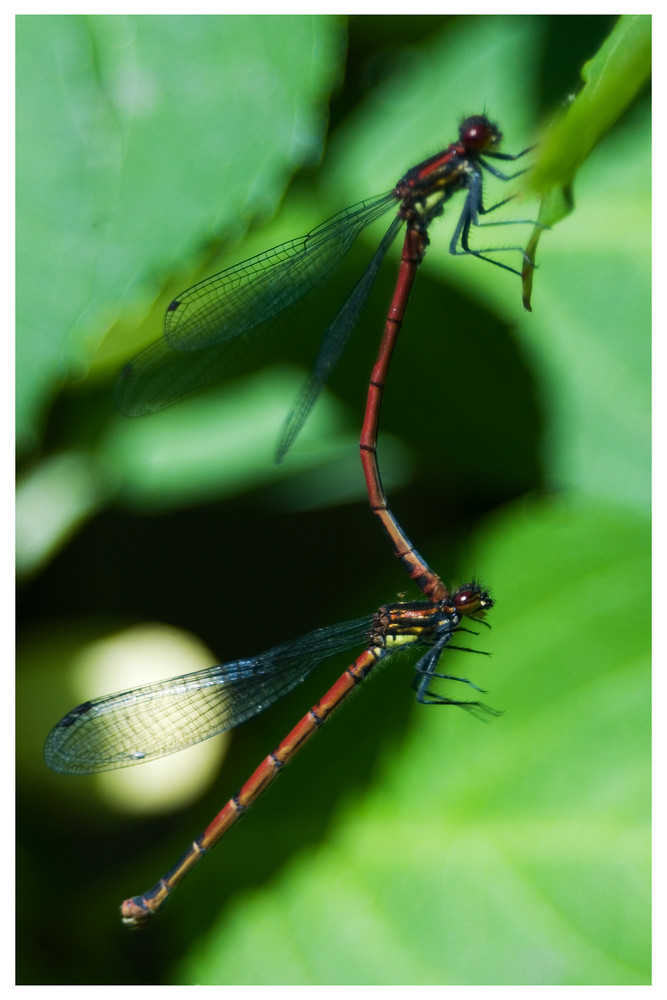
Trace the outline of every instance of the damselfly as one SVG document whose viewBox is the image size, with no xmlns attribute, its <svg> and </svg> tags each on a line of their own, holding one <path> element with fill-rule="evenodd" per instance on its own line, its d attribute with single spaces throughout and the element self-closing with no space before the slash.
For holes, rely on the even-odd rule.
<svg viewBox="0 0 667 1000">
<path fill-rule="evenodd" d="M 483 171 L 507 182 L 524 170 L 508 176 L 488 161 L 517 161 L 530 149 L 514 155 L 498 152 L 502 132 L 484 116 L 471 116 L 461 123 L 458 141 L 408 171 L 390 192 L 347 208 L 303 237 L 282 244 L 204 280 L 177 296 L 167 308 L 163 337 L 142 351 L 120 374 L 116 391 L 117 404 L 122 413 L 133 417 L 162 409 L 226 375 L 234 361 L 290 317 L 321 285 L 348 252 L 360 233 L 394 206 L 397 212 L 369 265 L 325 331 L 316 363 L 282 429 L 276 456 L 281 461 L 296 438 L 349 337 L 387 251 L 404 223 L 418 236 L 418 264 L 428 243 L 427 230 L 431 221 L 443 213 L 445 205 L 457 191 L 466 191 L 463 208 L 448 248 L 453 255 L 472 255 L 518 275 L 518 270 L 484 255 L 501 250 L 524 252 L 520 246 L 473 249 L 469 242 L 471 227 L 530 223 L 530 219 L 480 223 L 480 218 L 507 203 L 509 197 L 486 209 L 483 200 Z"/>
<path fill-rule="evenodd" d="M 436 679 L 465 683 L 479 691 L 469 680 L 436 671 L 441 655 L 457 632 L 468 630 L 460 623 L 466 617 L 479 622 L 494 602 L 477 583 L 458 588 L 447 602 L 404 602 L 381 607 L 374 615 L 317 630 L 256 656 L 89 701 L 69 712 L 50 732 L 45 745 L 45 761 L 56 771 L 73 774 L 89 774 L 137 764 L 175 752 L 236 726 L 262 711 L 298 685 L 324 660 L 362 644 L 366 649 L 260 765 L 164 877 L 149 891 L 124 901 L 121 908 L 123 921 L 132 928 L 144 925 L 198 861 L 233 826 L 316 731 L 380 660 L 410 647 L 428 647 L 416 665 L 413 686 L 419 702 L 428 705 L 456 705 L 473 712 L 498 714 L 482 702 L 458 700 L 433 689 Z"/>
</svg>

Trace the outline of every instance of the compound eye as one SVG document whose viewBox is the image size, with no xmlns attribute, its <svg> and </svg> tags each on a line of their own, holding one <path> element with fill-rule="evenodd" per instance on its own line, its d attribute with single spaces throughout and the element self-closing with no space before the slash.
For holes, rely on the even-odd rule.
<svg viewBox="0 0 667 1000">
<path fill-rule="evenodd" d="M 471 615 L 487 609 L 491 607 L 493 603 L 489 595 L 483 590 L 475 582 L 464 586 L 458 589 L 453 596 L 454 605 L 457 610 L 466 615 Z"/>
<path fill-rule="evenodd" d="M 498 144 L 501 139 L 501 135 L 497 127 L 490 122 L 485 116 L 474 116 L 465 120 L 460 127 L 460 139 L 467 151 L 478 152 L 487 150 Z"/>
</svg>

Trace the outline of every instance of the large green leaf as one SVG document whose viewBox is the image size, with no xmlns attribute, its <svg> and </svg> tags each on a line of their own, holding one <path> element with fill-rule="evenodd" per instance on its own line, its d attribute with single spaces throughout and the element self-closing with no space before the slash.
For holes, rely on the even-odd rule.
<svg viewBox="0 0 667 1000">
<path fill-rule="evenodd" d="M 319 158 L 326 120 L 326 98 L 337 76 L 343 38 L 334 20 L 318 17 L 202 17 L 49 16 L 17 18 L 17 315 L 17 430 L 22 446 L 34 442 L 47 405 L 60 383 L 84 373 L 107 328 L 124 316 L 133 327 L 184 256 L 196 254 L 221 232 L 241 234 L 251 218 L 272 214 L 293 171 Z M 123 346 L 128 355 L 135 345 L 128 338 Z"/>
</svg>

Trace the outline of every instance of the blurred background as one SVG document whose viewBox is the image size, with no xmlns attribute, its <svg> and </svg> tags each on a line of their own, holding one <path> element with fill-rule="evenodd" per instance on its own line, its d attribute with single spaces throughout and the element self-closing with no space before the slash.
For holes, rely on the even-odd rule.
<svg viewBox="0 0 667 1000">
<path fill-rule="evenodd" d="M 365 233 L 312 306 L 211 391 L 158 414 L 127 420 L 114 409 L 113 386 L 123 364 L 161 333 L 164 311 L 174 295 L 206 275 L 307 231 L 346 206 L 390 189 L 409 167 L 453 142 L 461 117 L 483 111 L 500 124 L 507 153 L 537 142 L 581 85 L 582 68 L 617 25 L 613 17 L 38 16 L 17 19 L 17 839 L 17 981 L 22 984 L 317 984 L 646 983 L 650 981 L 650 101 L 647 87 L 593 150 L 574 182 L 575 212 L 540 240 L 531 314 L 522 309 L 519 279 L 474 259 L 448 256 L 458 201 L 434 225 L 397 349 L 383 406 L 379 458 L 392 508 L 421 553 L 451 586 L 478 577 L 498 602 L 482 635 L 465 639 L 492 657 L 449 654 L 504 715 L 485 726 L 461 711 L 421 708 L 411 695 L 411 658 L 393 660 L 346 705 L 238 828 L 193 872 L 145 934 L 121 928 L 118 904 L 152 885 L 346 665 L 345 659 L 322 666 L 300 689 L 226 738 L 126 773 L 79 778 L 50 773 L 42 759 L 43 740 L 62 714 L 89 697 L 257 653 L 320 626 L 366 615 L 403 593 L 416 598 L 368 508 L 357 448 L 367 384 L 396 274 L 400 241 L 388 256 L 348 347 L 301 437 L 280 468 L 272 461 L 281 424 L 317 353 L 322 331 L 371 258 L 389 218 Z M 483 245 L 526 242 L 526 226 L 485 232 Z M 536 200 L 507 205 L 504 218 L 537 218 Z M 507 195 L 506 184 L 487 186 L 487 204 Z"/>
</svg>

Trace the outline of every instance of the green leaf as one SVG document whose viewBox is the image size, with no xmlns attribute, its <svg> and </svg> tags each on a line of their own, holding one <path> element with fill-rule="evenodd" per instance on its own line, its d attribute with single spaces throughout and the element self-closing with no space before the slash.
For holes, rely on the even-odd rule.
<svg viewBox="0 0 667 1000">
<path fill-rule="evenodd" d="M 545 135 L 534 168 L 526 178 L 527 188 L 545 196 L 552 187 L 569 185 L 595 145 L 606 135 L 650 79 L 651 67 L 651 17 L 647 15 L 625 15 L 620 17 L 612 32 L 594 57 L 582 67 L 583 88 L 570 105 L 565 113 Z M 546 225 L 553 225 L 559 218 L 547 215 L 540 220 Z"/>
<path fill-rule="evenodd" d="M 651 17 L 647 15 L 625 15 L 620 17 L 612 32 L 594 57 L 582 67 L 583 88 L 560 118 L 544 135 L 533 169 L 525 175 L 524 188 L 526 194 L 535 193 L 542 196 L 538 220 L 541 227 L 536 227 L 527 245 L 523 279 L 525 305 L 529 312 L 537 247 L 545 228 L 552 227 L 570 214 L 574 207 L 573 184 L 575 176 L 593 149 L 619 119 L 651 77 Z"/>
<path fill-rule="evenodd" d="M 649 120 L 648 109 L 641 109 L 623 129 L 611 134 L 590 156 L 577 181 L 577 211 L 544 239 L 534 313 L 520 319 L 521 341 L 538 377 L 537 387 L 546 405 L 547 429 L 543 453 L 549 486 L 555 489 L 573 489 L 647 510 L 650 500 L 651 245 L 650 240 L 651 213 Z M 622 203 L 619 207 L 618 179 L 621 174 L 625 180 Z"/>
<path fill-rule="evenodd" d="M 195 254 L 223 232 L 241 234 L 251 218 L 272 214 L 294 170 L 318 162 L 324 134 L 327 96 L 339 73 L 343 39 L 334 19 L 318 17 L 117 16 L 23 16 L 17 19 L 17 433 L 23 447 L 34 442 L 48 402 L 62 382 L 82 376 L 107 329 L 123 315 L 132 329 L 184 256 Z M 134 345 L 127 338 L 122 348 L 129 354 Z"/>
</svg>

